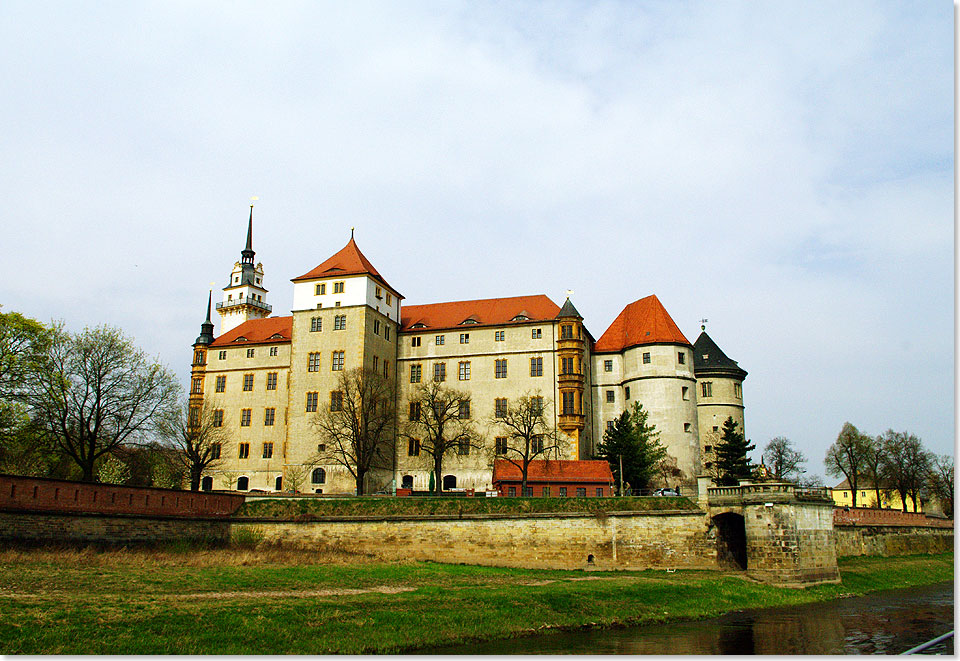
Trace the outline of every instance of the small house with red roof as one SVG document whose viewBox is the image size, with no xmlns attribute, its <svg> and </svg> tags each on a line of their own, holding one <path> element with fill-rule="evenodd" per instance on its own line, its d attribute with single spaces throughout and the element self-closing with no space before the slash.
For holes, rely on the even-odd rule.
<svg viewBox="0 0 960 661">
<path fill-rule="evenodd" d="M 557 497 L 608 497 L 613 495 L 614 478 L 608 462 L 597 460 L 533 460 L 528 465 L 526 493 L 522 487 L 522 471 L 520 466 L 510 461 L 499 459 L 494 462 L 493 477 L 493 486 L 500 496 Z"/>
</svg>

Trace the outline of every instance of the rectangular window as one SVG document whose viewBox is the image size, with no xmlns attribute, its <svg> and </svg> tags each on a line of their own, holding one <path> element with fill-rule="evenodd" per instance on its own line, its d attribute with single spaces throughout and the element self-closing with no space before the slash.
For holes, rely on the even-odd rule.
<svg viewBox="0 0 960 661">
<path fill-rule="evenodd" d="M 266 390 L 277 390 L 277 372 L 271 372 L 267 374 Z"/>
<path fill-rule="evenodd" d="M 415 402 L 409 402 L 409 421 L 419 421 L 421 413 L 421 403 L 417 401 Z"/>
<path fill-rule="evenodd" d="M 500 379 L 507 378 L 507 359 L 495 359 L 495 378 Z"/>
<path fill-rule="evenodd" d="M 530 367 L 530 377 L 539 377 L 543 375 L 543 361 L 542 357 L 535 357 L 531 358 Z"/>
<path fill-rule="evenodd" d="M 247 408 L 241 410 L 241 427 L 247 427 L 251 425 L 251 419 L 252 409 Z"/>
<path fill-rule="evenodd" d="M 544 442 L 543 435 L 538 434 L 531 437 L 531 452 L 534 454 L 542 453 L 544 448 Z"/>
<path fill-rule="evenodd" d="M 225 350 L 220 350 L 218 354 L 218 359 L 221 360 L 225 360 L 227 357 L 227 351 Z"/>
<path fill-rule="evenodd" d="M 606 422 L 606 426 L 607 430 L 613 430 L 615 425 L 615 422 L 611 420 Z"/>
<path fill-rule="evenodd" d="M 625 388 L 625 399 L 629 400 L 630 398 L 630 387 L 628 386 L 626 387 Z"/>
<path fill-rule="evenodd" d="M 742 399 L 742 385 L 739 383 L 734 383 L 735 398 Z"/>
<path fill-rule="evenodd" d="M 495 398 L 495 417 L 500 418 L 506 417 L 507 413 L 507 398 Z"/>
<path fill-rule="evenodd" d="M 410 368 L 410 383 L 417 383 L 421 382 L 422 370 L 422 364 L 413 364 Z"/>
<path fill-rule="evenodd" d="M 434 382 L 444 382 L 446 377 L 445 363 L 434 363 Z"/>
<path fill-rule="evenodd" d="M 322 332 L 322 317 L 313 317 L 311 320 L 311 325 L 310 332 Z"/>
<path fill-rule="evenodd" d="M 561 325 L 561 339 L 573 339 L 573 327 L 570 325 Z"/>
<path fill-rule="evenodd" d="M 469 361 L 463 361 L 459 362 L 458 377 L 460 381 L 470 380 L 471 365 Z"/>
<path fill-rule="evenodd" d="M 389 377 L 389 362 L 388 360 L 384 360 L 383 369 L 383 375 L 384 379 Z"/>
<path fill-rule="evenodd" d="M 704 452 L 711 452 L 713 451 L 713 447 L 711 445 L 707 445 L 705 446 L 704 447 Z"/>
<path fill-rule="evenodd" d="M 543 398 L 542 396 L 533 396 L 530 400 L 531 415 L 538 416 L 542 415 L 544 411 Z"/>
<path fill-rule="evenodd" d="M 574 392 L 570 391 L 564 391 L 562 394 L 562 413 L 565 415 L 572 415 L 576 413 Z"/>
<path fill-rule="evenodd" d="M 702 397 L 707 398 L 712 397 L 712 382 L 702 382 L 701 385 Z"/>
<path fill-rule="evenodd" d="M 461 456 L 465 456 L 469 455 L 470 448 L 470 444 L 468 440 L 461 439 L 458 443 L 458 454 Z"/>
<path fill-rule="evenodd" d="M 461 333 L 460 336 L 460 344 L 468 344 L 469 342 L 469 333 Z"/>
<path fill-rule="evenodd" d="M 379 336 L 380 332 L 380 327 L 381 323 L 380 320 L 374 320 L 374 334 Z"/>
<path fill-rule="evenodd" d="M 315 295 L 324 295 L 325 293 L 325 284 L 316 284 L 315 287 Z"/>
<path fill-rule="evenodd" d="M 612 372 L 613 370 L 613 361 L 611 360 L 604 360 L 604 371 L 607 372 Z"/>
<path fill-rule="evenodd" d="M 609 403 L 614 403 L 615 401 L 615 392 L 612 390 L 607 390 L 606 393 L 606 402 Z"/>
<path fill-rule="evenodd" d="M 682 386 L 681 391 L 681 395 L 683 400 L 689 400 L 689 388 L 686 386 Z"/>
<path fill-rule="evenodd" d="M 374 356 L 373 359 L 373 371 L 375 372 L 378 370 L 379 366 L 379 360 L 380 360 L 378 356 Z"/>
<path fill-rule="evenodd" d="M 567 497 L 567 487 L 559 487 L 559 497 Z"/>
<path fill-rule="evenodd" d="M 596 497 L 600 498 L 603 497 L 603 489 L 601 488 L 596 488 Z"/>
<path fill-rule="evenodd" d="M 239 459 L 245 459 L 249 457 L 249 443 L 239 443 L 238 450 L 238 455 Z"/>
<path fill-rule="evenodd" d="M 445 341 L 445 336 L 443 335 L 438 335 L 436 336 L 435 337 L 435 344 L 439 346 L 440 345 L 444 345 Z"/>
<path fill-rule="evenodd" d="M 246 352 L 246 357 L 249 358 L 253 358 L 255 355 L 255 349 L 253 348 L 248 348 Z"/>
<path fill-rule="evenodd" d="M 580 498 L 586 497 L 586 488 L 576 488 L 576 496 Z"/>
<path fill-rule="evenodd" d="M 320 352 L 312 352 L 308 354 L 308 372 L 318 372 L 320 367 Z"/>
<path fill-rule="evenodd" d="M 243 391 L 252 391 L 254 384 L 254 374 L 245 374 L 243 378 Z"/>
<path fill-rule="evenodd" d="M 334 318 L 334 330 L 346 330 L 346 315 L 336 315 Z"/>
<path fill-rule="evenodd" d="M 213 427 L 223 427 L 224 412 L 221 408 L 213 411 Z"/>
<path fill-rule="evenodd" d="M 379 301 L 383 298 L 382 294 L 382 290 L 380 286 L 376 286 L 375 289 L 375 296 Z"/>
<path fill-rule="evenodd" d="M 678 352 L 678 364 L 682 364 L 681 365 L 685 364 L 685 361 L 686 357 L 685 352 L 680 351 L 682 352 Z"/>
<path fill-rule="evenodd" d="M 414 347 L 420 347 L 421 345 L 421 338 L 422 337 L 418 336 L 416 337 L 412 337 L 411 340 L 411 346 Z"/>
<path fill-rule="evenodd" d="M 307 392 L 306 395 L 306 412 L 316 412 L 318 409 L 318 392 Z"/>
<path fill-rule="evenodd" d="M 333 285 L 333 293 L 335 294 L 339 293 L 343 293 L 344 289 L 344 283 L 345 282 L 342 281 L 338 282 L 334 282 Z"/>
<path fill-rule="evenodd" d="M 516 487 L 508 487 L 508 496 L 512 497 L 516 497 Z"/>
<path fill-rule="evenodd" d="M 386 294 L 386 305 L 390 306 L 392 303 L 392 296 L 389 292 L 387 293 Z"/>
<path fill-rule="evenodd" d="M 388 341 L 390 340 L 391 327 L 387 324 L 384 324 L 384 339 Z"/>
<path fill-rule="evenodd" d="M 420 439 L 408 439 L 408 456 L 419 456 L 420 452 Z"/>
<path fill-rule="evenodd" d="M 688 433 L 692 431 L 692 424 L 688 422 L 687 423 L 683 423 L 683 427 L 684 431 Z"/>
<path fill-rule="evenodd" d="M 650 364 L 651 360 L 651 356 L 650 352 L 644 352 L 642 355 L 642 360 L 643 364 Z"/>
<path fill-rule="evenodd" d="M 192 379 L 191 393 L 198 394 L 202 393 L 202 386 L 201 388 L 202 380 L 199 378 Z"/>
<path fill-rule="evenodd" d="M 526 487 L 522 489 L 524 498 L 525 497 L 532 497 L 533 495 L 533 487 Z"/>
<path fill-rule="evenodd" d="M 264 442 L 263 447 L 262 458 L 268 459 L 272 458 L 273 454 L 273 442 Z"/>
<path fill-rule="evenodd" d="M 220 443 L 213 443 L 210 447 L 210 458 L 215 460 L 216 459 L 220 459 L 221 453 L 222 448 Z"/>
<path fill-rule="evenodd" d="M 505 331 L 500 330 L 502 331 L 495 331 L 495 341 L 504 341 L 505 337 Z"/>
<path fill-rule="evenodd" d="M 272 358 L 278 355 L 278 347 L 270 347 L 269 354 Z"/>
<path fill-rule="evenodd" d="M 546 486 L 542 487 L 542 497 L 550 497 L 551 493 L 550 487 Z"/>
<path fill-rule="evenodd" d="M 531 329 L 531 338 L 534 339 L 541 339 L 542 337 L 542 329 L 538 328 L 533 328 L 535 329 Z"/>
<path fill-rule="evenodd" d="M 330 411 L 341 411 L 343 408 L 343 391 L 331 391 L 330 396 Z"/>
<path fill-rule="evenodd" d="M 275 408 L 265 408 L 264 425 L 266 426 L 273 426 L 275 421 Z"/>
<path fill-rule="evenodd" d="M 199 419 L 200 409 L 197 407 L 192 407 L 192 405 L 189 409 L 189 416 L 188 425 L 190 428 L 194 428 L 198 425 Z"/>
<path fill-rule="evenodd" d="M 561 360 L 561 374 L 574 374 L 575 364 L 575 359 L 572 357 L 562 357 Z"/>
<path fill-rule="evenodd" d="M 458 415 L 459 419 L 470 419 L 470 400 L 466 400 L 459 402 L 459 408 Z"/>
<path fill-rule="evenodd" d="M 334 351 L 332 354 L 332 371 L 343 371 L 344 367 L 345 357 L 344 359 L 345 353 L 344 351 Z"/>
<path fill-rule="evenodd" d="M 498 455 L 503 455 L 507 453 L 507 437 L 495 437 L 495 453 Z"/>
</svg>

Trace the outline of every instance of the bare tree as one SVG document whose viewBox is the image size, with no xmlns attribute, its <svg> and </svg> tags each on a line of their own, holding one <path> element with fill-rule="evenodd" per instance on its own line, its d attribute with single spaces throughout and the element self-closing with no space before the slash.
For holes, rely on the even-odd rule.
<svg viewBox="0 0 960 661">
<path fill-rule="evenodd" d="M 937 498 L 945 515 L 953 519 L 954 497 L 954 457 L 947 455 L 938 457 L 934 457 L 931 463 L 930 473 L 928 478 L 930 491 Z"/>
<path fill-rule="evenodd" d="M 889 494 L 889 489 L 885 486 L 886 480 L 883 474 L 884 459 L 883 436 L 872 437 L 865 436 L 865 448 L 863 459 L 862 477 L 873 485 L 876 507 L 881 508 L 884 494 Z"/>
<path fill-rule="evenodd" d="M 413 442 L 419 443 L 420 450 L 430 457 L 434 479 L 434 489 L 438 496 L 442 491 L 442 472 L 444 458 L 449 454 L 468 452 L 470 448 L 483 449 L 469 414 L 471 400 L 468 394 L 445 387 L 441 382 L 434 380 L 420 385 L 409 400 L 411 411 L 410 420 L 404 424 L 403 436 Z"/>
<path fill-rule="evenodd" d="M 359 368 L 339 373 L 338 390 L 331 392 L 329 405 L 314 417 L 314 424 L 327 449 L 317 453 L 316 463 L 334 463 L 342 466 L 354 477 L 357 495 L 363 495 L 366 476 L 370 470 L 379 468 L 388 469 L 392 467 L 392 450 L 395 444 L 396 400 L 393 382 L 374 371 Z"/>
<path fill-rule="evenodd" d="M 218 468 L 222 463 L 222 456 L 228 445 L 229 437 L 223 424 L 222 412 L 215 410 L 209 403 L 204 403 L 202 407 L 182 403 L 180 408 L 164 422 L 162 432 L 165 439 L 176 449 L 175 457 L 189 475 L 190 489 L 197 492 L 200 488 L 202 476 L 204 472 Z"/>
<path fill-rule="evenodd" d="M 155 429 L 177 404 L 178 383 L 172 373 L 163 366 L 148 359 L 119 329 L 101 326 L 73 335 L 57 325 L 52 331 L 50 345 L 45 353 L 42 367 L 25 387 L 24 397 L 44 435 L 81 468 L 83 481 L 95 481 L 95 463 L 101 457 L 126 442 L 136 440 Z"/>
<path fill-rule="evenodd" d="M 914 511 L 918 511 L 918 500 L 921 492 L 927 483 L 931 462 L 931 456 L 923 448 L 919 438 L 907 432 L 898 432 L 889 429 L 879 438 L 882 442 L 883 462 L 880 470 L 886 483 L 900 495 L 902 511 L 907 512 L 907 499 L 911 497 L 914 507 Z"/>
<path fill-rule="evenodd" d="M 526 494 L 529 466 L 533 460 L 561 459 L 563 452 L 562 444 L 564 437 L 546 417 L 544 399 L 539 392 L 532 395 L 526 394 L 510 402 L 491 419 L 491 423 L 497 431 L 496 435 L 499 440 L 493 450 L 493 459 L 502 459 L 516 466 L 522 473 L 521 494 Z"/>
<path fill-rule="evenodd" d="M 826 474 L 836 477 L 844 476 L 848 482 L 851 490 L 853 507 L 857 507 L 857 498 L 859 479 L 865 469 L 866 456 L 869 448 L 868 439 L 851 423 L 845 422 L 837 439 L 829 448 L 825 457 Z"/>
<path fill-rule="evenodd" d="M 782 481 L 798 481 L 806 471 L 802 466 L 807 461 L 803 453 L 795 449 L 791 441 L 785 437 L 779 436 L 774 438 L 768 443 L 763 452 L 763 459 L 771 471 L 773 478 Z"/>
</svg>

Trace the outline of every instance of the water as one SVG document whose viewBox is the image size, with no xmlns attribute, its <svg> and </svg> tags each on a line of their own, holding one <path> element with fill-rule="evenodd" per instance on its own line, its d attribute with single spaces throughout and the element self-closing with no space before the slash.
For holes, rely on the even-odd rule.
<svg viewBox="0 0 960 661">
<path fill-rule="evenodd" d="M 954 595 L 952 582 L 930 586 L 883 592 L 865 596 L 799 606 L 735 612 L 709 620 L 553 634 L 470 645 L 422 650 L 428 654 L 587 654 L 598 655 L 623 654 L 897 654 L 952 630 L 954 626 Z M 953 639 L 925 653 L 953 654 Z"/>
</svg>

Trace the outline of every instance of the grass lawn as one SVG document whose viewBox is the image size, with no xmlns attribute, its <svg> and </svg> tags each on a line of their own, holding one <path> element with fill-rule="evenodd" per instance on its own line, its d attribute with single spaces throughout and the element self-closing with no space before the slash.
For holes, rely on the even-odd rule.
<svg viewBox="0 0 960 661">
<path fill-rule="evenodd" d="M 842 584 L 797 590 L 760 585 L 735 574 L 701 571 L 590 572 L 510 569 L 428 563 L 381 563 L 346 556 L 277 550 L 23 550 L 0 551 L 0 654 L 304 654 L 402 652 L 428 646 L 523 635 L 542 630 L 700 618 L 735 609 L 794 604 L 953 579 L 953 555 L 841 560 Z"/>
</svg>

